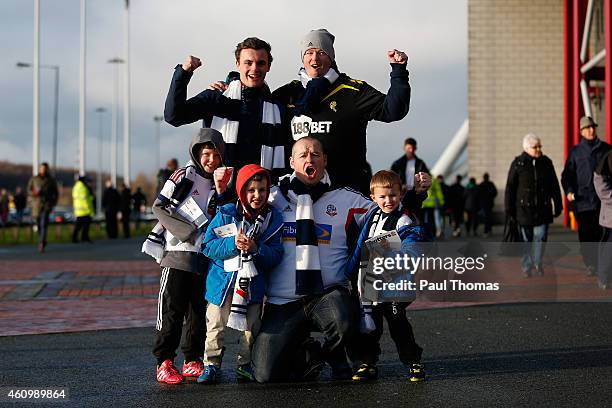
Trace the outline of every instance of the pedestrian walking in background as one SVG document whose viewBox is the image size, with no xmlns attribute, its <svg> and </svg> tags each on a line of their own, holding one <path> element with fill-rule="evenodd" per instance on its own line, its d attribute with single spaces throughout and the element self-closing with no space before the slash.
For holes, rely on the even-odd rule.
<svg viewBox="0 0 612 408">
<path fill-rule="evenodd" d="M 132 196 L 130 188 L 126 185 L 122 183 L 122 188 L 120 194 L 120 208 L 122 225 L 124 238 L 130 238 L 130 218 L 132 206 Z"/>
<path fill-rule="evenodd" d="M 465 189 L 462 185 L 462 175 L 457 175 L 454 183 L 448 189 L 448 199 L 445 200 L 452 214 L 453 226 L 453 237 L 459 237 L 461 234 L 461 227 L 464 221 L 464 195 Z"/>
<path fill-rule="evenodd" d="M 603 229 L 603 233 L 600 241 L 598 255 L 598 267 L 597 271 L 598 285 L 601 289 L 609 289 L 612 282 L 612 183 L 612 150 L 601 160 L 596 169 L 594 175 L 594 186 L 601 203 L 599 223 Z"/>
<path fill-rule="evenodd" d="M 20 226 L 22 222 L 24 214 L 25 209 L 27 205 L 27 198 L 23 191 L 22 186 L 17 186 L 14 193 L 13 200 L 15 207 L 15 223 Z"/>
<path fill-rule="evenodd" d="M 92 219 L 95 215 L 94 195 L 87 176 L 81 176 L 76 181 L 72 189 L 72 193 L 74 214 L 76 218 L 72 236 L 72 243 L 79 243 L 79 232 L 81 232 L 81 242 L 85 242 L 92 243 L 92 242 L 89 236 L 89 229 Z"/>
<path fill-rule="evenodd" d="M 102 205 L 105 216 L 106 232 L 109 239 L 116 239 L 118 235 L 118 221 L 117 219 L 120 207 L 121 197 L 118 191 L 113 186 L 111 180 L 107 180 L 105 184 L 105 188 L 102 199 Z"/>
<path fill-rule="evenodd" d="M 140 225 L 141 217 L 144 211 L 146 204 L 146 198 L 141 189 L 141 187 L 137 187 L 136 192 L 132 196 L 133 211 L 135 212 L 136 230 L 138 231 Z"/>
<path fill-rule="evenodd" d="M 49 174 L 49 167 L 47 162 L 42 162 L 39 168 L 39 173 L 31 178 L 28 183 L 27 188 L 28 198 L 32 213 L 32 217 L 36 222 L 38 237 L 38 249 L 42 254 L 45 250 L 47 243 L 46 237 L 49 220 L 49 215 L 53 208 L 57 203 L 59 196 L 56 180 Z"/>
<path fill-rule="evenodd" d="M 418 178 L 423 176 L 430 177 L 428 168 L 424 161 L 416 155 L 417 145 L 417 141 L 410 137 L 404 140 L 404 155 L 392 163 L 390 169 L 399 175 L 402 182 L 402 190 L 406 192 L 402 202 L 403 208 L 408 208 L 407 203 L 412 200 L 411 195 L 414 195 L 414 188 Z M 422 212 L 420 208 L 416 208 L 415 214 L 418 218 L 422 218 Z M 426 195 L 422 193 L 421 201 L 426 200 Z"/>
<path fill-rule="evenodd" d="M 3 189 L 0 189 L 0 226 L 3 226 L 7 224 L 9 215 L 9 196 L 8 192 L 5 188 L 1 188 Z"/>
<path fill-rule="evenodd" d="M 561 182 L 567 198 L 571 204 L 578 226 L 578 236 L 581 243 L 581 253 L 589 276 L 594 276 L 597 269 L 597 253 L 594 245 L 589 243 L 599 241 L 603 232 L 599 222 L 599 212 L 601 204 L 593 183 L 593 174 L 597 165 L 607 154 L 611 148 L 609 144 L 600 140 L 597 136 L 596 131 L 597 125 L 590 116 L 585 116 L 580 119 L 580 129 L 581 139 L 579 143 L 570 149 L 561 178 Z"/>
<path fill-rule="evenodd" d="M 440 210 L 444 205 L 444 198 L 441 187 L 437 178 L 433 178 L 431 185 L 427 192 L 427 198 L 423 201 L 422 208 L 422 221 L 424 226 L 428 233 L 437 238 L 442 238 L 441 221 L 438 220 Z"/>
<path fill-rule="evenodd" d="M 484 237 L 486 238 L 490 236 L 492 227 L 492 214 L 495 198 L 497 195 L 497 190 L 493 182 L 490 181 L 489 173 L 484 173 L 482 182 L 478 186 L 479 197 L 481 213 L 482 213 L 484 226 Z"/>
<path fill-rule="evenodd" d="M 440 188 L 443 199 L 442 202 L 436 210 L 435 215 L 435 220 L 436 228 L 440 235 L 439 234 L 438 238 L 444 238 L 444 233 L 446 225 L 446 221 L 448 208 L 448 204 L 449 186 L 445 183 L 443 175 L 438 175 L 437 178 Z"/>
<path fill-rule="evenodd" d="M 176 158 L 169 159 L 166 164 L 166 169 L 160 169 L 157 175 L 157 186 L 156 193 L 158 194 L 164 186 L 165 183 L 168 179 L 178 168 L 178 161 Z"/>
<path fill-rule="evenodd" d="M 532 269 L 539 276 L 543 275 L 542 258 L 544 251 L 544 244 L 547 240 L 548 226 L 553 221 L 553 217 L 558 217 L 562 212 L 562 200 L 560 187 L 552 161 L 542 153 L 542 146 L 540 138 L 530 133 L 523 138 L 523 146 L 524 152 L 513 160 L 509 170 L 505 195 L 506 216 L 515 218 L 519 225 L 522 238 L 525 243 L 522 265 L 523 276 L 529 278 L 532 274 Z"/>
<path fill-rule="evenodd" d="M 471 177 L 465 188 L 463 197 L 464 201 L 464 208 L 467 216 L 466 223 L 466 231 L 467 235 L 477 236 L 477 231 L 479 222 L 478 219 L 478 213 L 480 209 L 479 193 L 475 178 Z"/>
</svg>

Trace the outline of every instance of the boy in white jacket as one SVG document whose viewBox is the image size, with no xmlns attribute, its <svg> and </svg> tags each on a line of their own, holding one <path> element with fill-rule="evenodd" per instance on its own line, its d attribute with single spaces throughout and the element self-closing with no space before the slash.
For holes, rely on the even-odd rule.
<svg viewBox="0 0 612 408">
<path fill-rule="evenodd" d="M 166 182 L 153 206 L 153 211 L 163 228 L 157 226 L 159 243 L 165 247 L 160 262 L 162 269 L 159 292 L 155 342 L 153 352 L 157 360 L 157 381 L 169 384 L 180 384 L 185 377 L 198 377 L 203 371 L 202 359 L 205 334 L 205 317 L 206 303 L 204 295 L 207 265 L 207 258 L 201 254 L 201 242 L 208 223 L 214 214 L 219 197 L 227 188 L 227 182 L 229 177 L 225 177 L 225 169 L 215 172 L 220 166 L 224 148 L 222 134 L 213 129 L 201 129 L 191 142 L 189 150 L 191 161 L 185 166 L 175 171 Z M 173 360 L 180 342 L 184 318 L 186 322 L 185 343 L 181 346 L 186 359 L 181 374 L 174 366 Z"/>
</svg>

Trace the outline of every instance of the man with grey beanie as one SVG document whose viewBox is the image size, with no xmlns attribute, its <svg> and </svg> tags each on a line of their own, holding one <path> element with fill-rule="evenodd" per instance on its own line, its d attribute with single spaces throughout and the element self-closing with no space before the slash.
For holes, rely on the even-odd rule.
<svg viewBox="0 0 612 408">
<path fill-rule="evenodd" d="M 400 120 L 408 114 L 411 91 L 406 68 L 408 58 L 404 52 L 393 49 L 387 52 L 388 61 L 391 65 L 390 87 L 386 95 L 361 80 L 352 79 L 338 69 L 334 47 L 334 36 L 325 29 L 310 30 L 300 41 L 300 49 L 303 66 L 299 72 L 299 78 L 277 89 L 273 94 L 276 99 L 288 108 L 291 118 L 291 131 L 294 141 L 308 135 L 315 136 L 323 142 L 328 153 L 328 170 L 333 186 L 349 186 L 365 194 L 369 194 L 369 178 L 367 177 L 366 148 L 366 129 L 369 120 L 388 122 Z"/>
</svg>

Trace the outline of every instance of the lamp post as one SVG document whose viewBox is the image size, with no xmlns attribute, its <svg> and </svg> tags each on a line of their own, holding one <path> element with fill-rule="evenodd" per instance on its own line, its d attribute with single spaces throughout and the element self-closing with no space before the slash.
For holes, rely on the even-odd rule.
<svg viewBox="0 0 612 408">
<path fill-rule="evenodd" d="M 119 77 L 118 64 L 124 63 L 123 59 L 116 57 L 108 60 L 107 62 L 114 65 L 113 78 L 114 85 L 113 94 L 111 118 L 111 165 L 110 163 L 111 171 L 111 180 L 113 187 L 117 188 L 117 145 L 118 123 L 118 101 L 119 89 L 118 85 Z"/>
<path fill-rule="evenodd" d="M 36 175 L 38 171 L 39 161 L 40 140 L 39 137 L 40 128 L 39 119 L 39 99 L 40 83 L 39 79 L 40 69 L 40 0 L 34 0 L 34 30 L 33 75 L 33 126 L 32 167 L 32 174 Z"/>
<path fill-rule="evenodd" d="M 57 171 L 57 152 L 58 130 L 58 118 L 59 96 L 60 67 L 57 65 L 52 65 L 40 64 L 39 67 L 44 68 L 51 69 L 55 71 L 54 95 L 54 104 L 53 127 L 53 140 L 52 163 L 52 167 L 55 174 Z M 19 68 L 28 68 L 32 67 L 32 63 L 21 62 L 17 62 L 16 66 Z"/>
<path fill-rule="evenodd" d="M 98 166 L 96 184 L 96 192 L 97 196 L 96 205 L 96 212 L 99 216 L 102 212 L 102 161 L 103 153 L 102 155 L 103 147 L 103 115 L 106 111 L 106 109 L 102 107 L 98 107 L 95 112 L 99 114 L 99 125 L 98 154 Z"/>
<path fill-rule="evenodd" d="M 85 175 L 86 159 L 86 41 L 86 0 L 81 0 L 80 7 L 80 53 L 79 76 L 79 175 Z"/>
<path fill-rule="evenodd" d="M 126 186 L 130 186 L 131 182 L 130 166 L 131 162 L 130 149 L 130 66 L 131 60 L 129 55 L 130 53 L 129 5 L 129 0 L 125 0 L 124 27 L 124 33 L 125 37 L 124 44 L 124 56 L 125 60 L 124 69 L 125 76 L 124 97 L 124 113 L 123 117 L 124 133 L 124 149 L 123 153 L 124 165 L 124 182 Z"/>
<path fill-rule="evenodd" d="M 161 151 L 160 142 L 160 132 L 161 124 L 164 119 L 163 116 L 157 116 L 157 115 L 153 118 L 157 125 L 156 134 L 157 146 L 156 167 L 155 169 L 158 170 L 158 166 L 160 166 L 160 149 Z"/>
</svg>

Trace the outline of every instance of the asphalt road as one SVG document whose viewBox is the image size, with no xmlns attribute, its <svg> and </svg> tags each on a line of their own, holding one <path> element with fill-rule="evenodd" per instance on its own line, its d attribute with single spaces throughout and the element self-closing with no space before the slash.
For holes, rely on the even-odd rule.
<svg viewBox="0 0 612 408">
<path fill-rule="evenodd" d="M 309 407 L 371 406 L 458 407 L 527 406 L 609 407 L 612 399 L 612 303 L 551 303 L 470 307 L 414 311 L 410 312 L 418 342 L 425 348 L 424 361 L 428 374 L 428 382 L 414 384 L 407 382 L 407 371 L 399 362 L 389 337 L 385 334 L 379 381 L 366 384 L 330 381 L 327 369 L 317 383 L 236 384 L 233 358 L 237 345 L 235 336 L 230 337 L 221 383 L 214 385 L 201 385 L 191 382 L 176 386 L 157 384 L 154 376 L 155 362 L 150 352 L 154 328 L 115 330 L 63 334 L 1 337 L 0 406 L 13 406 L 6 396 L 7 390 L 25 387 L 67 389 L 68 398 L 62 401 L 43 403 L 49 406 L 209 407 L 288 406 Z M 15 406 L 41 406 L 31 401 L 20 400 Z M 179 356 L 176 360 L 179 366 L 183 358 Z"/>
</svg>

